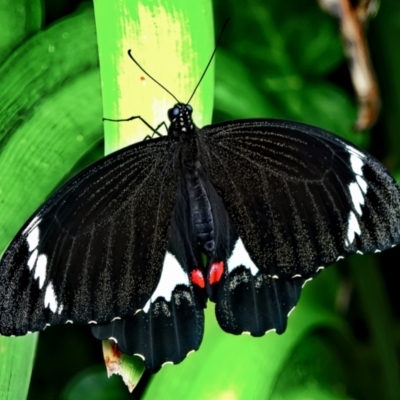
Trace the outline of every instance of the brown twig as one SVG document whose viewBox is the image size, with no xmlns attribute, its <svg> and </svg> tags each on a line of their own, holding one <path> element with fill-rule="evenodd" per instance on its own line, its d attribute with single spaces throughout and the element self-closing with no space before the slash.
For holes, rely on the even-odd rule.
<svg viewBox="0 0 400 400">
<path fill-rule="evenodd" d="M 377 6 L 377 0 L 361 0 L 356 6 L 352 5 L 350 0 L 318 0 L 321 8 L 340 19 L 340 27 L 346 54 L 349 60 L 349 67 L 354 89 L 356 93 L 359 105 L 358 110 L 358 117 L 354 128 L 361 131 L 370 128 L 375 122 L 378 116 L 380 108 L 380 98 L 378 86 L 373 69 L 364 30 L 364 25 L 369 16 L 376 12 Z"/>
</svg>

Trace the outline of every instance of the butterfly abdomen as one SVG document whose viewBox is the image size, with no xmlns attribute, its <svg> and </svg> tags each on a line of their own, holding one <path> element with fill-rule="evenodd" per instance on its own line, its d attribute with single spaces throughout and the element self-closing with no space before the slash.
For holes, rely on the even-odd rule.
<svg viewBox="0 0 400 400">
<path fill-rule="evenodd" d="M 187 172 L 188 175 L 186 180 L 189 198 L 192 221 L 197 242 L 201 249 L 209 256 L 215 251 L 214 222 L 210 200 L 207 194 L 204 183 L 202 180 L 198 168 Z"/>
</svg>

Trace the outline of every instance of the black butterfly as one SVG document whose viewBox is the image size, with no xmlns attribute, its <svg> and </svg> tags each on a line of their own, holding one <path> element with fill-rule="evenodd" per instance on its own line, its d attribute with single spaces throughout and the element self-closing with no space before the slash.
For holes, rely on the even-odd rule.
<svg viewBox="0 0 400 400">
<path fill-rule="evenodd" d="M 400 242 L 400 189 L 385 168 L 370 155 L 330 133 L 312 126 L 284 120 L 258 119 L 227 122 L 196 128 L 192 120 L 192 107 L 178 102 L 168 113 L 170 124 L 167 136 L 141 142 L 111 154 L 83 171 L 58 190 L 24 225 L 5 252 L 0 264 L 0 333 L 4 335 L 20 335 L 44 329 L 48 325 L 71 323 L 91 324 L 94 337 L 114 340 L 123 352 L 141 356 L 150 372 L 157 372 L 164 363 L 179 363 L 190 352 L 199 348 L 203 333 L 203 310 L 208 299 L 216 303 L 216 316 L 222 329 L 233 334 L 249 333 L 258 337 L 271 330 L 281 333 L 285 331 L 288 315 L 298 301 L 302 286 L 326 266 L 347 255 L 385 250 Z M 202 254 L 207 255 L 207 265 L 203 265 Z"/>
</svg>

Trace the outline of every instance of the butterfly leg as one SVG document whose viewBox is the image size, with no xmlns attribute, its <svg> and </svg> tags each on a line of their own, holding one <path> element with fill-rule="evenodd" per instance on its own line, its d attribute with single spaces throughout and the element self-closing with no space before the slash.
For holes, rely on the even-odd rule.
<svg viewBox="0 0 400 400">
<path fill-rule="evenodd" d="M 164 136 L 159 131 L 159 130 L 163 125 L 168 132 L 168 128 L 165 122 L 160 123 L 156 128 L 154 128 L 145 120 L 140 116 L 131 116 L 131 117 L 124 119 L 115 119 L 103 118 L 103 121 L 118 122 L 127 122 L 132 121 L 136 119 L 138 119 L 143 123 L 152 131 L 152 135 L 148 135 L 143 139 L 145 140 L 154 138 L 156 136 L 160 137 Z"/>
<path fill-rule="evenodd" d="M 159 129 L 164 126 L 167 132 L 168 130 L 168 128 L 165 122 L 164 121 L 161 123 L 154 129 L 152 134 L 150 135 L 146 135 L 144 139 L 145 140 L 152 139 L 156 136 L 161 137 L 164 135 L 159 132 Z"/>
</svg>

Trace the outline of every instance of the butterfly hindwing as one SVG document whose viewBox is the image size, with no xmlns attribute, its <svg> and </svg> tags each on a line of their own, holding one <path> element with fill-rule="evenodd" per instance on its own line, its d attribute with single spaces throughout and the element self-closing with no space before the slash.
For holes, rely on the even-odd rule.
<svg viewBox="0 0 400 400">
<path fill-rule="evenodd" d="M 147 368 L 150 372 L 157 372 L 163 364 L 168 363 L 176 364 L 182 361 L 190 352 L 198 349 L 203 336 L 205 298 L 203 271 L 201 253 L 194 239 L 188 205 L 186 188 L 181 186 L 178 193 L 173 215 L 167 250 L 164 257 L 161 276 L 157 286 L 151 296 L 142 309 L 131 316 L 116 320 L 108 324 L 92 326 L 92 332 L 96 338 L 114 340 L 124 353 L 138 355 L 143 359 Z"/>
<path fill-rule="evenodd" d="M 203 164 L 211 182 L 221 197 L 238 232 L 255 265 L 264 273 L 282 278 L 313 276 L 319 268 L 335 262 L 338 258 L 357 252 L 371 252 L 389 248 L 400 240 L 400 190 L 392 177 L 373 157 L 343 140 L 320 129 L 295 122 L 275 120 L 246 120 L 213 125 L 205 128 L 201 132 L 207 147 L 204 157 Z"/>
<path fill-rule="evenodd" d="M 216 317 L 222 329 L 230 333 L 237 334 L 247 333 L 253 336 L 261 336 L 272 330 L 280 334 L 286 330 L 288 316 L 299 300 L 301 289 L 305 281 L 303 278 L 283 279 L 272 278 L 259 270 L 255 271 L 241 264 L 225 273 L 219 285 L 216 301 Z"/>
<path fill-rule="evenodd" d="M 34 215 L 18 233 L 3 256 L 0 266 L 0 331 L 6 335 L 19 335 L 32 331 L 44 329 L 47 324 L 108 322 L 113 318 L 135 313 L 136 309 L 142 308 L 157 286 L 167 245 L 173 207 L 175 203 L 179 174 L 167 155 L 171 144 L 164 137 L 126 148 L 94 164 L 57 191 Z"/>
<path fill-rule="evenodd" d="M 212 200 L 214 217 L 216 230 L 215 253 L 209 262 L 207 276 L 208 291 L 210 299 L 216 303 L 216 317 L 222 329 L 229 333 L 236 334 L 248 333 L 254 336 L 263 336 L 267 331 L 274 330 L 278 333 L 283 333 L 286 328 L 288 315 L 299 300 L 301 289 L 306 279 L 301 278 L 285 279 L 277 279 L 265 273 L 262 267 L 258 268 L 253 261 L 237 231 L 235 226 L 224 206 L 222 200 L 210 183 L 206 181 L 208 194 Z"/>
</svg>

